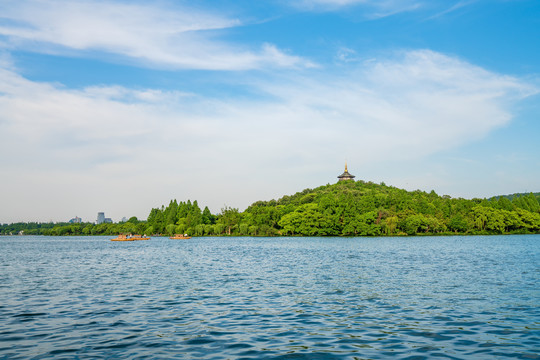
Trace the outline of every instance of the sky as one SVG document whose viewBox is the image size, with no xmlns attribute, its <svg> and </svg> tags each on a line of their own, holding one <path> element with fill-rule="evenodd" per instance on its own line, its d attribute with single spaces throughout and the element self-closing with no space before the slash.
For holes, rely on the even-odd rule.
<svg viewBox="0 0 540 360">
<path fill-rule="evenodd" d="M 226 206 L 243 210 L 255 201 L 276 199 L 309 188 L 335 183 L 345 167 L 360 180 L 469 199 L 540 190 L 540 0 L 208 0 L 190 1 L 0 0 L 0 223 L 66 221 L 78 215 L 84 221 L 95 221 L 99 211 L 116 221 L 134 216 L 145 220 L 152 208 L 166 206 L 170 200 L 193 201 L 217 214 Z"/>
</svg>

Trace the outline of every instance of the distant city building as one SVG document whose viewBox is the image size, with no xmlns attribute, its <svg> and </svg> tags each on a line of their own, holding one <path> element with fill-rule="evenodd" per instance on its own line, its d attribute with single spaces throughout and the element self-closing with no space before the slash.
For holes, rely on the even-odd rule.
<svg viewBox="0 0 540 360">
<path fill-rule="evenodd" d="M 104 212 L 98 212 L 97 219 L 97 224 L 101 224 L 105 222 L 105 217 Z"/>
<path fill-rule="evenodd" d="M 355 176 L 349 173 L 347 167 L 347 163 L 345 163 L 345 169 L 344 173 L 338 176 L 338 182 L 341 181 L 349 180 L 353 180 L 355 177 Z"/>
<path fill-rule="evenodd" d="M 126 222 L 129 220 L 125 217 L 123 217 L 122 220 L 122 222 Z"/>
<path fill-rule="evenodd" d="M 82 223 L 82 219 L 76 216 L 76 217 L 73 218 L 69 220 L 69 223 Z"/>
<path fill-rule="evenodd" d="M 106 218 L 104 212 L 98 212 L 97 219 L 97 224 L 108 223 L 113 223 L 112 219 L 110 218 Z"/>
</svg>

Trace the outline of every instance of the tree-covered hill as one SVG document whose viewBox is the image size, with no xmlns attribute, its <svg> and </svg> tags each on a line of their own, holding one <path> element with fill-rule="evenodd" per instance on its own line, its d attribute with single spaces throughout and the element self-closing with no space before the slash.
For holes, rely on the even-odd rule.
<svg viewBox="0 0 540 360">
<path fill-rule="evenodd" d="M 536 232 L 540 231 L 540 204 L 534 195 L 517 196 L 511 201 L 505 198 L 490 201 L 478 199 L 455 199 L 448 196 L 439 196 L 433 190 L 429 193 L 418 190 L 411 192 L 382 184 L 360 181 L 345 181 L 312 189 L 308 189 L 291 196 L 285 196 L 276 201 L 258 202 L 250 206 L 243 214 L 245 219 L 256 223 L 269 225 L 279 233 L 285 235 L 323 236 L 328 235 L 338 236 L 373 235 L 464 233 L 489 233 Z"/>
<path fill-rule="evenodd" d="M 433 234 L 491 234 L 514 233 L 535 233 L 540 231 L 540 204 L 534 195 L 515 196 L 511 201 L 504 197 L 497 199 L 458 199 L 438 195 L 434 192 L 408 191 L 390 186 L 361 181 L 345 181 L 312 189 L 306 189 L 293 195 L 287 195 L 277 200 L 255 202 L 243 212 L 226 207 L 216 216 L 211 217 L 207 207 L 202 213 L 196 202 L 178 203 L 174 200 L 165 208 L 153 209 L 148 219 L 148 229 L 167 234 L 186 232 L 191 235 L 240 235 L 263 236 L 289 235 L 308 236 L 367 236 Z"/>
<path fill-rule="evenodd" d="M 394 187 L 370 182 L 348 180 L 311 189 L 306 189 L 293 195 L 286 195 L 276 200 L 255 202 L 242 213 L 236 208 L 224 207 L 219 214 L 213 215 L 206 206 L 202 211 L 197 201 L 178 202 L 174 199 L 166 206 L 152 209 L 146 222 L 132 218 L 125 223 L 96 225 L 92 224 L 14 224 L 0 226 L 0 234 L 18 233 L 22 229 L 25 234 L 68 235 L 87 235 L 114 234 L 130 232 L 152 235 L 169 235 L 181 233 L 198 236 L 248 235 L 253 236 L 379 236 L 441 234 L 494 234 L 517 233 L 540 233 L 540 202 L 536 194 L 517 194 L 486 199 L 464 199 L 438 195 L 434 192 L 408 191 Z"/>
<path fill-rule="evenodd" d="M 507 199 L 512 201 L 515 197 L 516 198 L 527 196 L 531 194 L 540 202 L 540 193 L 538 192 L 536 193 L 517 193 L 505 195 L 500 195 L 490 198 L 490 200 L 497 200 L 503 197 L 507 198 Z"/>
</svg>

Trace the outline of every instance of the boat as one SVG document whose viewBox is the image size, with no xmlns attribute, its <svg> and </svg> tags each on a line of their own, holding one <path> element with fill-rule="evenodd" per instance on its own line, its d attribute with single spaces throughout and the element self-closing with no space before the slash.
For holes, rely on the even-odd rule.
<svg viewBox="0 0 540 360">
<path fill-rule="evenodd" d="M 168 238 L 170 239 L 179 240 L 189 239 L 192 237 L 185 234 L 177 234 Z"/>
<path fill-rule="evenodd" d="M 151 238 L 149 237 L 138 235 L 124 234 L 120 234 L 115 238 L 111 239 L 111 241 L 131 241 L 144 240 L 148 240 Z"/>
</svg>

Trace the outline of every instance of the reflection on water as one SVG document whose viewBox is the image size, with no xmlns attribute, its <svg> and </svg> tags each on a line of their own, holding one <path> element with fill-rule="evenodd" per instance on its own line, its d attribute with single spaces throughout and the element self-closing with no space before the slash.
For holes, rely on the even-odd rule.
<svg viewBox="0 0 540 360">
<path fill-rule="evenodd" d="M 143 242 L 111 242 L 106 238 L 0 237 L 0 358 L 134 358 L 253 359 L 424 359 L 439 358 L 462 359 L 488 359 L 501 358 L 540 359 L 540 235 L 526 236 L 377 238 L 196 238 L 181 241 L 158 238 Z"/>
</svg>

